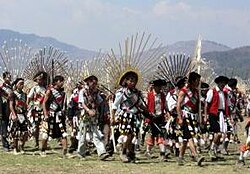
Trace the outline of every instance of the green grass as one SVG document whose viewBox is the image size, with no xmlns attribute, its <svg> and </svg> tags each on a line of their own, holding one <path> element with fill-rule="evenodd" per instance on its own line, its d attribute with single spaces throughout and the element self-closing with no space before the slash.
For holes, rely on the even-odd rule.
<svg viewBox="0 0 250 174">
<path fill-rule="evenodd" d="M 250 170 L 246 167 L 240 168 L 235 167 L 235 161 L 234 157 L 228 157 L 226 161 L 216 162 L 205 162 L 203 167 L 198 167 L 193 163 L 189 160 L 185 166 L 180 167 L 176 165 L 175 159 L 170 159 L 170 162 L 160 163 L 156 160 L 149 160 L 143 159 L 137 164 L 124 164 L 120 162 L 116 155 L 114 161 L 100 161 L 96 159 L 96 156 L 87 158 L 85 162 L 78 159 L 61 159 L 58 154 L 54 154 L 44 158 L 37 155 L 25 155 L 15 156 L 12 154 L 1 154 L 0 165 L 0 169 L 1 173 L 49 173 L 53 174 L 66 173 L 144 173 L 185 173 L 191 173 L 195 174 L 202 173 L 244 173 Z"/>
<path fill-rule="evenodd" d="M 6 153 L 0 152 L 0 174 L 25 173 L 44 174 L 79 173 L 87 174 L 91 173 L 96 174 L 109 173 L 114 174 L 118 173 L 135 174 L 156 174 L 160 173 L 165 174 L 165 173 L 170 174 L 175 173 L 180 174 L 184 173 L 201 174 L 210 174 L 217 173 L 215 174 L 232 173 L 248 173 L 250 170 L 248 166 L 250 163 L 248 160 L 246 166 L 240 167 L 235 165 L 238 157 L 238 149 L 239 145 L 234 144 L 230 144 L 230 151 L 231 155 L 225 157 L 225 161 L 220 161 L 212 162 L 205 151 L 203 154 L 206 161 L 204 162 L 202 167 L 197 167 L 188 155 L 188 152 L 185 158 L 186 162 L 185 166 L 179 167 L 176 163 L 176 159 L 173 157 L 170 158 L 168 162 L 160 162 L 155 158 L 151 160 L 147 160 L 145 156 L 141 153 L 137 154 L 140 159 L 137 164 L 130 163 L 126 164 L 120 162 L 118 155 L 114 155 L 114 159 L 111 159 L 107 161 L 102 161 L 98 160 L 96 153 L 91 156 L 87 157 L 85 161 L 76 158 L 72 159 L 61 159 L 61 151 L 58 147 L 56 141 L 52 141 L 49 143 L 53 150 L 48 153 L 47 157 L 41 157 L 38 151 L 33 152 L 32 147 L 33 143 L 31 142 L 27 143 L 26 150 L 27 148 L 27 153 L 23 155 L 14 155 L 11 153 Z M 242 143 L 245 141 L 245 137 L 241 136 Z M 243 130 L 243 124 L 240 128 L 241 133 Z M 155 152 L 155 157 L 159 154 Z"/>
</svg>

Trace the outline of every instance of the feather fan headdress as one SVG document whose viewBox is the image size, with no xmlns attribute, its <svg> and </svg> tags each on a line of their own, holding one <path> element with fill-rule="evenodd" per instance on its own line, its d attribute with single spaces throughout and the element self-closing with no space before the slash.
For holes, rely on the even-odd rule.
<svg viewBox="0 0 250 174">
<path fill-rule="evenodd" d="M 48 82 L 50 82 L 55 75 L 61 75 L 65 77 L 67 74 L 67 66 L 68 58 L 65 54 L 65 53 L 60 51 L 60 50 L 53 47 L 54 46 L 48 46 L 50 47 L 45 47 L 34 54 L 33 55 L 29 62 L 24 69 L 23 73 L 23 77 L 26 81 L 25 85 L 28 89 L 32 87 L 35 84 L 33 80 L 35 75 L 36 75 L 40 72 L 46 72 L 48 76 Z"/>
<path fill-rule="evenodd" d="M 137 33 L 136 35 L 126 39 L 123 46 L 119 43 L 119 52 L 115 53 L 115 52 L 112 48 L 110 54 L 109 52 L 105 61 L 105 68 L 110 84 L 110 89 L 112 90 L 116 89 L 119 85 L 123 75 L 130 71 L 135 73 L 138 75 L 138 79 L 137 88 L 141 89 L 145 88 L 145 84 L 147 84 L 153 77 L 153 75 L 157 67 L 158 61 L 159 63 L 160 58 L 164 51 L 161 44 L 157 44 L 157 38 L 153 40 L 151 34 L 147 35 L 144 32 L 141 36 Z"/>
<path fill-rule="evenodd" d="M 0 50 L 0 58 L 1 56 L 0 63 L 0 70 L 1 74 L 6 71 L 10 72 L 11 76 L 12 76 L 12 80 L 14 80 L 17 78 L 24 77 L 24 70 L 28 63 L 31 59 L 32 58 L 31 47 L 28 47 L 28 45 L 24 43 L 23 42 L 22 40 L 14 39 L 10 39 L 10 42 L 5 41 Z"/>
<path fill-rule="evenodd" d="M 36 52 L 27 66 L 24 71 L 24 77 L 27 79 L 33 79 L 34 75 L 39 72 L 42 71 L 46 72 L 49 76 L 53 78 L 53 76 L 58 75 L 60 75 L 65 76 L 67 73 L 67 66 L 68 58 L 66 54 L 58 49 L 55 48 L 51 46 L 47 47 L 45 47 L 37 52 L 37 54 Z"/>
<path fill-rule="evenodd" d="M 104 55 L 100 53 L 98 55 L 89 60 L 82 60 L 70 61 L 68 67 L 69 67 L 67 71 L 68 75 L 68 77 L 66 81 L 66 86 L 71 90 L 75 87 L 77 83 L 82 82 L 88 77 L 92 75 L 96 76 L 98 79 L 99 83 L 102 83 L 106 79 L 104 71 L 104 65 L 103 67 L 104 61 Z"/>
<path fill-rule="evenodd" d="M 158 65 L 157 77 L 160 78 L 165 79 L 163 80 L 170 81 L 174 86 L 177 82 L 176 81 L 177 77 L 187 77 L 188 73 L 192 71 L 194 68 L 194 66 L 192 66 L 192 61 L 190 57 L 186 57 L 185 54 L 171 54 L 168 56 L 164 55 L 163 57 L 162 55 L 162 60 Z"/>
</svg>

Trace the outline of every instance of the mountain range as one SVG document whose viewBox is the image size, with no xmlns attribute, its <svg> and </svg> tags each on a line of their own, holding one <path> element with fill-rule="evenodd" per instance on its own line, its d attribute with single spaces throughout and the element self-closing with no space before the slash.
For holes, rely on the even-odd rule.
<svg viewBox="0 0 250 174">
<path fill-rule="evenodd" d="M 169 52 L 172 53 L 172 52 L 179 53 L 184 53 L 191 56 L 195 53 L 194 52 L 196 45 L 197 41 L 196 40 L 192 40 L 190 41 L 180 41 L 175 43 L 171 45 L 167 45 L 166 47 Z M 231 48 L 225 45 L 221 44 L 211 41 L 207 40 L 203 40 L 202 42 L 202 46 L 201 53 L 211 52 L 218 51 L 218 52 L 223 51 L 227 51 L 231 49 Z"/>
<path fill-rule="evenodd" d="M 65 43 L 59 41 L 51 37 L 41 37 L 37 35 L 33 34 L 24 34 L 14 31 L 3 29 L 1 29 L 0 32 L 0 44 L 2 45 L 4 41 L 10 41 L 10 39 L 16 39 L 21 40 L 33 49 L 36 50 L 44 48 L 46 45 L 47 47 L 52 45 L 54 47 L 60 49 L 60 51 L 65 51 L 70 58 L 73 57 L 74 59 L 81 58 L 86 59 L 92 57 L 97 54 L 97 52 L 88 50 L 86 49 L 81 49 L 75 46 Z"/>
<path fill-rule="evenodd" d="M 212 41 L 206 40 L 202 40 L 202 57 L 203 57 L 212 64 L 214 69 L 217 74 L 222 74 L 229 75 L 233 76 L 238 75 L 245 79 L 245 78 L 249 78 L 248 71 L 247 71 L 250 66 L 250 46 L 246 46 L 238 48 L 231 48 L 225 45 Z M 16 39 L 21 40 L 29 46 L 34 50 L 40 49 L 46 46 L 50 46 L 51 45 L 61 50 L 66 52 L 70 59 L 90 59 L 97 55 L 99 51 L 94 51 L 86 49 L 82 49 L 72 45 L 58 41 L 58 40 L 51 37 L 43 37 L 33 34 L 25 34 L 10 30 L 4 29 L 0 29 L 0 44 L 2 45 L 4 41 L 8 41 L 11 39 Z M 164 49 L 169 53 L 184 53 L 193 56 L 196 44 L 195 39 L 190 41 L 180 41 L 173 44 L 164 46 Z M 113 46 L 116 47 L 116 45 Z"/>
<path fill-rule="evenodd" d="M 206 58 L 207 61 L 210 61 L 213 66 L 214 69 L 217 74 L 221 74 L 225 75 L 229 77 L 239 76 L 243 79 L 245 80 L 250 78 L 249 68 L 250 66 L 250 46 L 243 46 L 245 47 L 241 47 L 224 51 L 217 51 L 207 52 L 202 54 L 202 57 Z"/>
</svg>

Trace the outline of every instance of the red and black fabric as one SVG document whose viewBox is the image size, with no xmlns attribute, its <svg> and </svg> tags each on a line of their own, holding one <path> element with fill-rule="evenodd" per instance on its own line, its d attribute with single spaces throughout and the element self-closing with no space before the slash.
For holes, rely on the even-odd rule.
<svg viewBox="0 0 250 174">
<path fill-rule="evenodd" d="M 216 89 L 215 87 L 213 90 L 213 95 L 212 100 L 208 107 L 208 113 L 211 115 L 218 116 L 219 104 L 219 94 L 217 90 Z M 227 116 L 229 115 L 228 108 L 227 99 L 227 95 L 228 94 L 224 93 L 225 99 L 225 110 L 224 112 L 226 113 L 223 113 Z"/>
<path fill-rule="evenodd" d="M 151 90 L 148 94 L 147 99 L 148 97 L 148 109 L 149 113 L 154 114 L 155 114 L 155 93 L 152 91 Z M 155 120 L 153 121 L 158 121 L 159 122 L 164 121 L 165 108 L 166 104 L 166 97 L 164 93 L 162 92 L 160 92 L 161 98 L 161 108 L 162 116 L 161 116 L 158 118 L 154 118 Z M 147 123 L 151 123 L 152 121 L 151 119 L 146 118 L 145 121 Z"/>
<path fill-rule="evenodd" d="M 62 110 L 63 108 L 65 96 L 65 93 L 62 91 L 53 88 L 50 89 L 52 95 L 51 100 L 49 104 L 49 117 L 49 135 L 53 138 L 59 138 L 63 137 L 63 134 L 66 133 L 66 128 L 65 119 L 66 121 L 65 115 Z"/>
<path fill-rule="evenodd" d="M 199 119 L 197 117 L 199 100 L 198 90 L 194 89 L 190 89 L 189 85 L 187 86 L 182 88 L 181 91 L 184 92 L 185 96 L 186 97 L 188 98 L 183 105 L 182 108 L 183 125 L 181 127 L 183 137 L 182 135 L 182 137 L 185 142 L 191 138 L 193 138 L 197 137 L 200 131 L 199 129 L 197 120 Z M 184 99 L 185 101 L 185 98 Z"/>
<path fill-rule="evenodd" d="M 8 123 L 10 111 L 9 108 L 9 99 L 8 99 L 11 93 L 12 93 L 12 89 L 11 86 L 5 83 L 4 83 L 0 86 L 0 90 L 1 102 L 0 100 L 2 107 L 1 105 L 1 109 L 2 115 L 1 113 L 2 118 L 0 119 L 5 120 L 6 120 Z"/>
<path fill-rule="evenodd" d="M 186 105 L 181 107 L 184 107 L 190 111 L 188 112 L 196 113 L 198 112 L 198 108 L 199 104 L 198 106 L 199 97 L 198 90 L 194 89 L 191 90 L 189 86 L 189 84 L 187 87 L 183 87 L 181 90 L 184 94 L 185 92 L 185 96 L 187 96 L 189 100 L 184 104 Z"/>
<path fill-rule="evenodd" d="M 161 104 L 161 111 L 162 115 L 157 117 L 151 118 L 153 119 L 148 119 L 146 118 L 145 122 L 149 124 L 150 129 L 149 134 L 150 132 L 150 136 L 146 141 L 146 143 L 149 145 L 154 145 L 154 141 L 158 142 L 156 143 L 158 144 L 162 144 L 164 141 L 164 136 L 162 132 L 161 128 L 163 125 L 165 120 L 164 115 L 165 114 L 166 98 L 165 94 L 162 92 L 160 92 Z M 155 93 L 156 92 L 152 91 L 148 93 L 148 110 L 151 114 L 155 114 Z"/>
<path fill-rule="evenodd" d="M 71 119 L 69 120 L 73 119 L 74 116 L 78 115 L 78 114 L 80 111 L 78 105 L 78 98 L 79 98 L 78 94 L 74 96 L 73 96 L 70 101 L 68 106 L 68 110 L 67 110 L 68 112 L 67 117 L 68 115 L 68 119 Z"/>
</svg>

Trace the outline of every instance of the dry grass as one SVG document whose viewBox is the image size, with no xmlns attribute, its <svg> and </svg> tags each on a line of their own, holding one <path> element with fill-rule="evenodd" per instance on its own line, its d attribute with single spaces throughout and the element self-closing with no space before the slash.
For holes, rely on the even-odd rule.
<svg viewBox="0 0 250 174">
<path fill-rule="evenodd" d="M 180 167 L 177 165 L 174 157 L 170 158 L 168 162 L 159 163 L 157 159 L 147 160 L 143 153 L 138 154 L 139 160 L 137 164 L 124 164 L 119 161 L 118 155 L 114 155 L 114 159 L 106 161 L 101 161 L 97 159 L 97 154 L 87 157 L 85 161 L 80 160 L 76 158 L 72 159 L 61 159 L 60 149 L 55 141 L 51 141 L 50 144 L 53 150 L 45 158 L 40 156 L 38 151 L 33 151 L 31 142 L 28 143 L 26 149 L 27 149 L 27 153 L 23 155 L 14 155 L 11 153 L 6 153 L 0 152 L 0 174 L 9 174 L 16 173 L 14 174 L 29 173 L 44 174 L 79 173 L 89 174 L 116 173 L 122 173 L 126 174 L 130 173 L 149 174 L 153 173 L 156 174 L 160 173 L 165 174 L 165 173 L 170 174 L 175 173 L 180 174 L 184 173 L 201 174 L 210 174 L 214 173 L 218 174 L 227 173 L 246 173 L 250 171 L 249 166 L 248 168 L 249 162 L 246 166 L 240 167 L 235 165 L 238 157 L 238 144 L 230 144 L 230 149 L 231 155 L 225 157 L 225 161 L 220 161 L 212 162 L 205 151 L 203 155 L 207 158 L 202 167 L 197 167 L 194 162 L 193 163 L 187 153 L 186 158 L 187 162 L 185 166 Z M 240 130 L 243 131 L 243 124 Z M 242 135 L 241 140 L 245 139 Z M 156 152 L 155 155 L 159 155 Z"/>
</svg>

